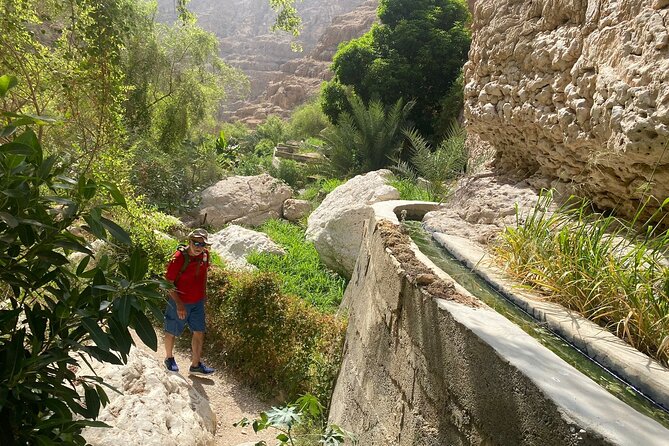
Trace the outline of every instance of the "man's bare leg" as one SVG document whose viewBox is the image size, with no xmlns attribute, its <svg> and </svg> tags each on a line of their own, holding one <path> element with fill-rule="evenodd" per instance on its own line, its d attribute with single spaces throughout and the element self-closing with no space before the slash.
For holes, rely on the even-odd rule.
<svg viewBox="0 0 669 446">
<path fill-rule="evenodd" d="M 170 358 L 173 357 L 173 350 L 175 342 L 175 336 L 169 333 L 165 332 L 164 335 L 164 344 L 165 348 L 166 358 Z"/>
<path fill-rule="evenodd" d="M 190 364 L 194 367 L 198 366 L 200 362 L 203 347 L 204 333 L 203 331 L 194 331 L 192 335 L 192 346 L 191 344 L 192 352 L 192 358 L 191 356 L 192 364 Z"/>
</svg>

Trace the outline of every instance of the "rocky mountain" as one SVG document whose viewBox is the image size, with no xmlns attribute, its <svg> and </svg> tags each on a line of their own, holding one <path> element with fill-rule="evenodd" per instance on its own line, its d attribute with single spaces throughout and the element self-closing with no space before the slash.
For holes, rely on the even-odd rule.
<svg viewBox="0 0 669 446">
<path fill-rule="evenodd" d="M 632 215 L 647 196 L 654 196 L 650 206 L 656 206 L 669 196 L 669 66 L 669 0 L 600 0 L 583 2 L 574 0 L 475 0 L 472 49 L 465 70 L 465 113 L 470 133 L 476 133 L 497 150 L 496 166 L 499 170 L 530 178 L 534 185 L 540 187 L 556 186 L 592 198 L 598 206 Z"/>
<path fill-rule="evenodd" d="M 189 9 L 197 15 L 200 26 L 216 34 L 221 41 L 221 56 L 231 65 L 241 69 L 249 76 L 251 83 L 251 94 L 246 100 L 237 100 L 226 105 L 222 118 L 233 120 L 242 120 L 251 124 L 257 123 L 269 114 L 287 115 L 291 109 L 303 102 L 318 89 L 320 83 L 330 77 L 328 67 L 339 43 L 359 36 L 368 30 L 375 19 L 378 0 L 340 0 L 329 2 L 317 0 L 304 0 L 295 4 L 305 25 L 296 41 L 304 47 L 302 52 L 291 51 L 291 36 L 282 32 L 273 33 L 269 30 L 275 19 L 275 13 L 269 6 L 268 0 L 192 0 L 188 5 Z M 173 21 L 176 17 L 175 0 L 159 0 L 158 21 Z"/>
</svg>

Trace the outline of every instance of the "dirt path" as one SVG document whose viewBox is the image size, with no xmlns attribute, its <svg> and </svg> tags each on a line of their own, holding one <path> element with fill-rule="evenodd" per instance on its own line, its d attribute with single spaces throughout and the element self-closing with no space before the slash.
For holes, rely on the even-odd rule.
<svg viewBox="0 0 669 446">
<path fill-rule="evenodd" d="M 208 400 L 212 410 L 216 414 L 217 426 L 215 437 L 215 446 L 235 446 L 245 443 L 252 444 L 261 440 L 265 440 L 269 446 L 276 443 L 275 437 L 278 433 L 271 430 L 255 434 L 250 426 L 245 428 L 233 427 L 234 423 L 245 417 L 252 419 L 256 418 L 261 411 L 267 410 L 271 407 L 272 403 L 263 400 L 252 390 L 240 382 L 224 370 L 217 369 L 215 373 L 210 376 L 205 377 L 189 375 L 187 371 L 190 361 L 190 353 L 182 351 L 175 350 L 175 359 L 180 368 L 180 374 L 202 395 Z M 162 363 L 164 356 L 164 349 L 162 341 L 160 334 L 157 353 L 143 346 L 144 349 Z"/>
</svg>

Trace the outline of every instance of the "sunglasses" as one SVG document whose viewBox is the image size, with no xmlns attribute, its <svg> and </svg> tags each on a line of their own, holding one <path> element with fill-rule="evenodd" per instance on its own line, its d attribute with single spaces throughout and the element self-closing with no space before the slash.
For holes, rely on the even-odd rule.
<svg viewBox="0 0 669 446">
<path fill-rule="evenodd" d="M 195 247 L 204 247 L 208 245 L 205 242 L 193 241 L 192 242 Z"/>
</svg>

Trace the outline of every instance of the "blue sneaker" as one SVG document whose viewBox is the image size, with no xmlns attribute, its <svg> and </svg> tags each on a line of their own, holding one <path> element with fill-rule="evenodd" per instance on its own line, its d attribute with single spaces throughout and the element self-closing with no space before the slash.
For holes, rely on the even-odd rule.
<svg viewBox="0 0 669 446">
<path fill-rule="evenodd" d="M 190 366 L 189 371 L 189 373 L 197 375 L 208 375 L 214 373 L 215 369 L 211 368 L 207 366 L 203 363 L 199 362 L 197 366 Z"/>
<path fill-rule="evenodd" d="M 169 358 L 166 358 L 164 361 L 165 366 L 168 371 L 174 372 L 178 372 L 179 368 L 173 356 Z"/>
</svg>

